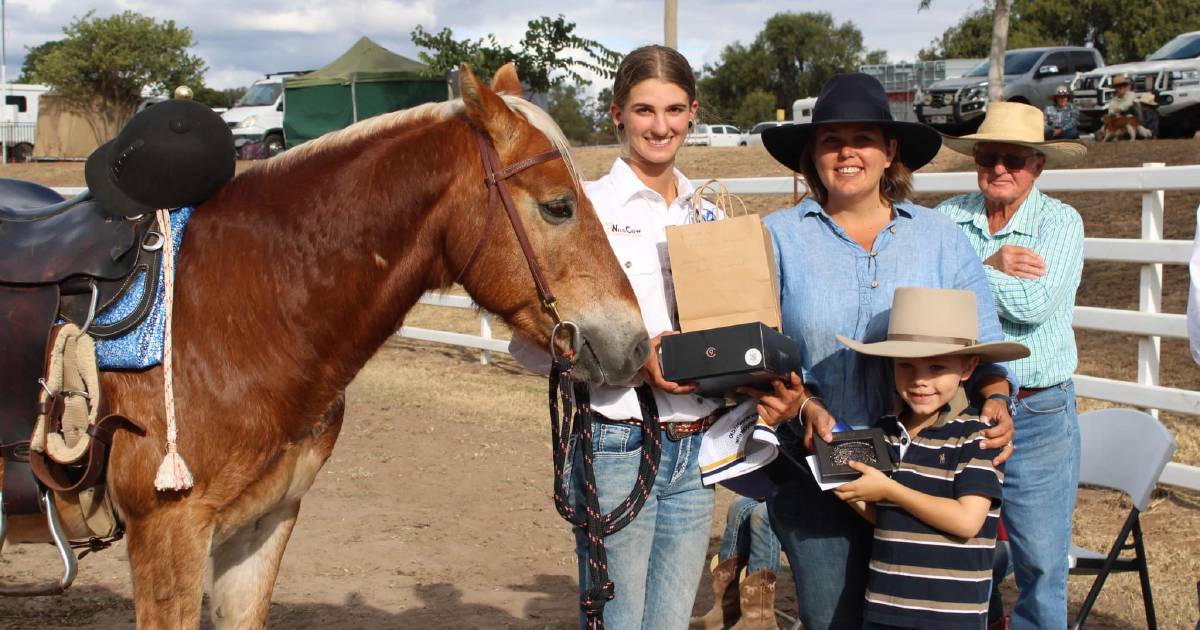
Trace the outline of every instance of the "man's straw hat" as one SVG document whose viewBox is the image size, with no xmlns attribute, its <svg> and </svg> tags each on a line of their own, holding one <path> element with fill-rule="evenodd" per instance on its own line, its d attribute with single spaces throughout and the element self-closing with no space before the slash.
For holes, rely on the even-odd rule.
<svg viewBox="0 0 1200 630">
<path fill-rule="evenodd" d="M 1111 86 L 1114 87 L 1121 85 L 1133 85 L 1131 80 L 1126 74 L 1120 73 L 1113 76 L 1110 81 Z"/>
<path fill-rule="evenodd" d="M 922 358 L 947 355 L 978 355 L 983 362 L 1002 362 L 1028 357 L 1030 352 L 1027 346 L 1014 342 L 978 343 L 978 314 L 975 293 L 968 290 L 901 287 L 895 289 L 886 340 L 874 343 L 862 343 L 837 334 L 838 341 L 856 351 L 865 355 L 899 358 Z"/>
<path fill-rule="evenodd" d="M 1012 102 L 990 102 L 984 119 L 976 133 L 960 137 L 943 136 L 943 144 L 953 150 L 969 156 L 973 155 L 975 145 L 979 143 L 1003 143 L 1029 147 L 1046 156 L 1048 165 L 1059 165 L 1071 162 L 1086 155 L 1087 149 L 1085 145 L 1075 140 L 1044 140 L 1045 118 L 1042 111 L 1030 105 Z"/>
</svg>

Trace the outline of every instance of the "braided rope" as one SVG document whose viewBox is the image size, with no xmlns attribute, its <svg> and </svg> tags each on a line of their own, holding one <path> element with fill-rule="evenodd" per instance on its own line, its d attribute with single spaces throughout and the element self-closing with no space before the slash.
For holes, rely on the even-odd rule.
<svg viewBox="0 0 1200 630">
<path fill-rule="evenodd" d="M 179 491 L 191 488 L 194 482 L 192 475 L 177 448 L 177 426 L 174 400 L 172 354 L 172 335 L 174 276 L 174 247 L 171 229 L 169 211 L 165 209 L 159 209 L 156 214 L 164 240 L 163 264 L 164 310 L 163 379 L 164 400 L 167 423 L 166 442 L 167 452 L 155 476 L 155 488 L 160 491 Z"/>
<path fill-rule="evenodd" d="M 549 402 L 554 474 L 554 500 L 558 513 L 571 524 L 582 529 L 588 541 L 588 568 L 590 587 L 580 595 L 580 604 L 589 630 L 604 630 L 603 608 L 615 595 L 615 586 L 609 578 L 604 538 L 620 530 L 634 520 L 648 499 L 658 470 L 661 442 L 657 407 L 649 387 L 644 384 L 636 389 L 642 411 L 643 450 L 635 486 L 627 497 L 613 510 L 606 514 L 600 510 L 594 470 L 593 431 L 595 416 L 586 384 L 573 384 L 570 379 L 570 362 L 562 357 L 556 357 L 552 365 L 549 384 Z M 570 453 L 570 438 L 575 434 L 582 449 L 584 502 L 582 515 L 570 504 L 565 478 L 565 466 Z"/>
</svg>

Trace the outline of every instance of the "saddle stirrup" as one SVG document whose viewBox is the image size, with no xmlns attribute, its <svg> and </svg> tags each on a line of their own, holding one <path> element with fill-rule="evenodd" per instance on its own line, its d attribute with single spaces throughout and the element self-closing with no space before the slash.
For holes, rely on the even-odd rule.
<svg viewBox="0 0 1200 630">
<path fill-rule="evenodd" d="M 18 586 L 0 586 L 0 596 L 22 596 L 56 595 L 65 592 L 73 582 L 77 573 L 77 559 L 62 529 L 54 499 L 49 490 L 43 488 L 39 495 L 46 515 L 48 526 L 56 548 L 64 565 L 63 577 L 56 583 Z M 0 491 L 0 544 L 3 543 L 7 527 L 6 517 L 2 505 L 2 491 Z"/>
</svg>

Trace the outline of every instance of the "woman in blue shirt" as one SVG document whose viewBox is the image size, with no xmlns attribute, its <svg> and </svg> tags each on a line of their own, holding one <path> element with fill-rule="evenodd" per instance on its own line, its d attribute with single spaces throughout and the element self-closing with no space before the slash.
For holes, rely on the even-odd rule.
<svg viewBox="0 0 1200 630">
<path fill-rule="evenodd" d="M 772 425 L 802 413 L 801 423 L 786 423 L 779 433 L 794 466 L 769 504 L 771 521 L 783 545 L 795 578 L 801 619 L 806 629 L 860 628 L 872 529 L 836 497 L 819 489 L 801 456 L 811 450 L 813 435 L 830 442 L 836 421 L 857 428 L 869 428 L 892 407 L 893 387 L 890 364 L 839 347 L 835 334 L 877 342 L 885 339 L 894 288 L 901 286 L 969 289 L 977 294 L 980 342 L 1004 339 L 981 262 L 962 232 L 941 214 L 906 201 L 911 191 L 912 172 L 933 158 L 942 143 L 937 133 L 925 125 L 893 121 L 882 85 L 869 75 L 855 73 L 834 76 L 825 84 L 814 108 L 813 123 L 775 127 L 763 134 L 764 145 L 777 161 L 803 174 L 810 193 L 799 205 L 767 216 L 779 270 L 784 332 L 801 344 L 803 378 L 760 398 L 759 413 Z M 1008 394 L 1016 389 L 1002 363 L 981 366 L 967 389 L 984 417 L 994 422 L 986 448 L 1000 448 L 1011 444 L 1012 430 Z M 997 465 L 1012 452 L 1010 445 L 998 459 Z"/>
</svg>

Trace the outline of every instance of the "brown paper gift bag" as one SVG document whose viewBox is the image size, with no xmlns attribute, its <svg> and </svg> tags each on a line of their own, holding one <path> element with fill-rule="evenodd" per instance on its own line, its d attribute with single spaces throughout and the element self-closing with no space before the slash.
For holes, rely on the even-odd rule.
<svg viewBox="0 0 1200 630">
<path fill-rule="evenodd" d="M 777 273 L 771 240 L 758 215 L 748 213 L 722 220 L 667 227 L 666 232 L 680 331 L 688 332 L 738 324 L 762 322 L 779 330 L 781 323 Z M 693 208 L 700 208 L 700 196 L 707 192 L 716 194 L 716 205 L 728 216 L 733 205 L 741 201 L 724 191 L 724 186 L 712 180 L 697 189 L 693 202 Z"/>
</svg>

